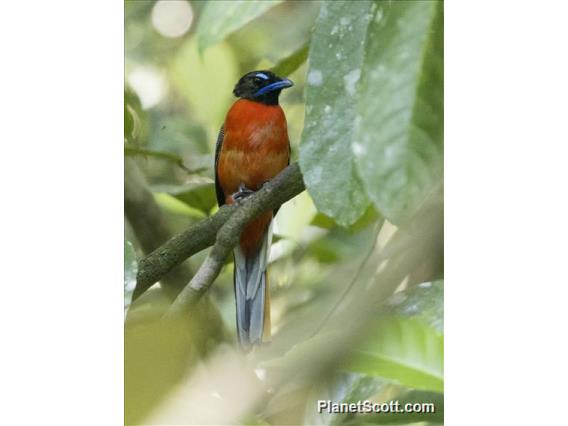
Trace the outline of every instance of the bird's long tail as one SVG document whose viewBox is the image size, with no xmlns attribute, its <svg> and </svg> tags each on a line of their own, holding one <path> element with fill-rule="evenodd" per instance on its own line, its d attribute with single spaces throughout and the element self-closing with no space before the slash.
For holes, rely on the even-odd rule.
<svg viewBox="0 0 568 426">
<path fill-rule="evenodd" d="M 235 263 L 234 279 L 236 303 L 236 321 L 239 343 L 243 349 L 248 350 L 255 345 L 270 341 L 270 307 L 269 286 L 267 272 L 267 267 L 272 235 L 272 219 L 262 234 L 262 240 L 256 249 L 246 251 L 238 244 L 234 251 Z"/>
</svg>

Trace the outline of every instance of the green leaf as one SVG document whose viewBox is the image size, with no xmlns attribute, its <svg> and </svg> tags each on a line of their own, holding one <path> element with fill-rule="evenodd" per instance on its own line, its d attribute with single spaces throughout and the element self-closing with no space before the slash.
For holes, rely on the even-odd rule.
<svg viewBox="0 0 568 426">
<path fill-rule="evenodd" d="M 152 191 L 162 193 L 166 193 L 172 196 L 186 204 L 201 211 L 207 215 L 217 203 L 215 192 L 214 184 L 210 179 L 204 178 L 200 178 L 199 181 L 183 185 L 152 185 Z"/>
<path fill-rule="evenodd" d="M 307 76 L 305 125 L 300 146 L 300 164 L 307 189 L 313 199 L 318 211 L 332 218 L 342 226 L 353 224 L 365 211 L 369 204 L 360 180 L 356 174 L 354 159 L 351 143 L 354 137 L 354 124 L 356 120 L 356 107 L 355 87 L 365 56 L 365 39 L 373 5 L 373 1 L 357 1 L 349 2 L 340 1 L 326 3 L 322 5 L 311 40 L 309 56 L 309 68 Z"/>
<path fill-rule="evenodd" d="M 362 216 L 353 224 L 347 229 L 352 232 L 359 232 L 374 223 L 381 218 L 375 209 L 374 206 L 370 205 Z M 336 222 L 331 218 L 327 216 L 322 213 L 318 212 L 309 224 L 321 228 L 327 229 L 331 229 L 337 226 Z"/>
<path fill-rule="evenodd" d="M 377 212 L 375 208 L 371 204 L 367 209 L 361 217 L 352 225 L 348 228 L 352 232 L 358 232 L 368 227 L 372 224 L 378 220 L 382 218 Z"/>
<path fill-rule="evenodd" d="M 390 298 L 389 303 L 397 315 L 408 317 L 416 317 L 437 330 L 441 333 L 443 332 L 443 310 L 444 294 L 443 280 L 421 283 L 406 290 L 397 292 Z"/>
<path fill-rule="evenodd" d="M 146 137 L 147 127 L 145 122 L 146 118 L 145 112 L 143 111 L 140 100 L 134 91 L 125 85 L 124 96 L 124 141 L 133 144 L 139 144 L 145 135 Z"/>
<path fill-rule="evenodd" d="M 203 52 L 206 48 L 223 40 L 230 34 L 239 29 L 268 10 L 281 2 L 281 0 L 262 1 L 244 0 L 233 0 L 229 1 L 210 1 L 205 4 L 197 28 L 197 32 L 199 51 Z"/>
<path fill-rule="evenodd" d="M 272 69 L 275 74 L 281 76 L 288 76 L 298 69 L 307 59 L 308 55 L 309 45 L 309 40 L 304 45 L 290 55 L 278 62 Z"/>
<path fill-rule="evenodd" d="M 380 211 L 394 224 L 399 224 L 409 219 L 432 190 L 442 180 L 443 152 L 443 3 L 434 1 L 406 1 L 402 2 L 381 2 L 367 33 L 364 64 L 361 69 L 361 77 L 358 89 L 358 116 L 353 146 L 358 170 L 369 198 Z"/>
<path fill-rule="evenodd" d="M 437 392 L 443 392 L 443 336 L 436 330 L 414 319 L 384 318 L 380 323 L 373 335 L 368 338 L 363 347 L 355 352 L 355 356 L 347 365 L 348 370 L 381 377 L 411 388 L 426 390 Z"/>
<path fill-rule="evenodd" d="M 187 216 L 196 219 L 202 219 L 207 216 L 202 211 L 190 206 L 182 201 L 167 193 L 163 192 L 157 192 L 153 194 L 156 201 L 159 206 L 171 214 L 178 215 Z"/>
<path fill-rule="evenodd" d="M 326 229 L 330 229 L 336 226 L 336 222 L 331 218 L 324 214 L 320 212 L 318 212 L 314 217 L 311 222 L 310 224 L 314 226 Z"/>
<path fill-rule="evenodd" d="M 369 1 L 345 2 L 327 2 L 321 9 L 311 43 L 306 95 L 306 123 L 300 148 L 300 162 L 307 187 L 319 211 L 342 225 L 353 223 L 366 209 L 369 199 L 392 223 L 399 224 L 411 217 L 425 198 L 442 179 L 443 143 L 443 5 L 439 1 L 378 2 L 379 6 Z"/>
<path fill-rule="evenodd" d="M 137 267 L 137 263 L 135 251 L 133 245 L 128 241 L 124 239 L 124 307 L 125 317 L 132 300 L 132 295 L 136 285 Z"/>
</svg>

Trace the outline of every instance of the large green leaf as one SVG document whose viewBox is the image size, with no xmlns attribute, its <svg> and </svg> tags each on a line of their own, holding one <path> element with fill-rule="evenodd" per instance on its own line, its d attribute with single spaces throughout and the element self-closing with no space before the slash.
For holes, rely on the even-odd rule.
<svg viewBox="0 0 568 426">
<path fill-rule="evenodd" d="M 365 57 L 365 39 L 374 6 L 372 1 L 336 1 L 322 5 L 311 40 L 309 56 L 309 68 L 307 77 L 305 126 L 300 147 L 300 164 L 306 186 L 319 211 L 332 218 L 340 225 L 348 225 L 353 223 L 365 212 L 369 203 L 355 170 L 354 157 L 351 144 L 354 137 L 354 125 L 357 119 L 356 102 L 356 87 Z"/>
<path fill-rule="evenodd" d="M 356 351 L 354 357 L 348 364 L 348 370 L 381 377 L 412 388 L 439 392 L 443 392 L 443 337 L 437 330 L 415 319 L 390 318 L 381 320 L 380 324 L 371 336 L 367 340 L 362 348 Z"/>
<path fill-rule="evenodd" d="M 205 4 L 198 24 L 197 31 L 199 49 L 202 53 L 207 47 L 219 42 L 235 31 L 242 27 L 274 6 L 282 2 L 279 0 L 266 0 L 262 1 L 244 0 L 231 0 L 229 1 L 210 1 Z"/>
<path fill-rule="evenodd" d="M 441 182 L 443 161 L 443 3 L 435 1 L 403 1 L 397 2 L 381 2 L 367 33 L 364 64 L 361 69 L 361 78 L 357 93 L 358 99 L 358 117 L 353 147 L 359 172 L 369 198 L 375 205 L 392 223 L 399 224 L 410 218 L 429 193 Z"/>
<path fill-rule="evenodd" d="M 124 303 L 125 317 L 132 300 L 132 294 L 136 285 L 137 267 L 136 255 L 134 249 L 132 245 L 129 241 L 125 240 L 124 243 Z"/>
<path fill-rule="evenodd" d="M 392 223 L 399 224 L 407 220 L 442 179 L 443 141 L 443 4 L 435 1 L 377 2 L 366 1 L 344 2 L 329 2 L 322 7 L 311 42 L 307 80 L 305 128 L 300 149 L 300 162 L 307 187 L 319 211 L 329 216 L 342 225 L 353 223 L 365 210 L 369 199 Z"/>
</svg>

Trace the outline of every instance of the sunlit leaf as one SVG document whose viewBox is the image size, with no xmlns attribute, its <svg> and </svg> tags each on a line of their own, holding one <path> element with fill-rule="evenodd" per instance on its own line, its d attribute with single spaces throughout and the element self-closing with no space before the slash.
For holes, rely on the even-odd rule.
<svg viewBox="0 0 568 426">
<path fill-rule="evenodd" d="M 154 192 L 166 193 L 172 196 L 188 205 L 201 211 L 206 214 L 208 214 L 217 202 L 215 192 L 214 183 L 210 180 L 202 178 L 200 182 L 191 183 L 183 185 L 155 185 L 151 187 Z"/>
<path fill-rule="evenodd" d="M 225 39 L 228 35 L 242 27 L 271 8 L 280 3 L 282 0 L 266 0 L 262 1 L 246 0 L 231 0 L 229 1 L 210 1 L 205 4 L 198 24 L 197 31 L 199 50 L 203 52 L 208 47 Z"/>
<path fill-rule="evenodd" d="M 125 86 L 124 97 L 124 141 L 133 144 L 137 144 L 141 142 L 141 138 L 146 135 L 147 128 L 146 115 L 142 108 L 140 100 L 134 91 L 127 86 Z"/>
<path fill-rule="evenodd" d="M 333 219 L 326 215 L 320 212 L 318 212 L 313 218 L 310 224 L 314 226 L 327 229 L 333 228 L 336 224 L 336 223 Z"/>
<path fill-rule="evenodd" d="M 311 223 L 313 216 L 317 213 L 312 200 L 306 192 L 300 194 L 293 199 L 281 206 L 276 217 L 276 229 L 278 233 L 294 240 L 299 241 L 304 237 L 307 237 L 306 228 Z M 295 213 L 299 211 L 302 211 L 302 216 Z"/>
<path fill-rule="evenodd" d="M 399 224 L 410 218 L 426 197 L 442 179 L 443 141 L 443 3 L 434 1 L 402 1 L 398 2 L 380 2 L 367 34 L 365 59 L 360 71 L 361 76 L 357 94 L 357 113 L 356 128 L 353 144 L 358 170 L 370 200 L 393 224 Z"/>
<path fill-rule="evenodd" d="M 153 194 L 158 205 L 166 211 L 172 214 L 177 215 L 181 215 L 186 216 L 197 219 L 202 219 L 206 217 L 205 213 L 202 211 L 189 205 L 169 194 L 164 192 L 157 192 Z"/>
<path fill-rule="evenodd" d="M 132 300 L 132 295 L 136 285 L 137 265 L 136 254 L 134 248 L 130 242 L 124 239 L 124 307 L 125 317 Z"/>
<path fill-rule="evenodd" d="M 393 319 L 383 319 L 372 335 L 368 338 L 363 347 L 356 351 L 354 357 L 348 364 L 348 370 L 381 377 L 412 388 L 439 392 L 443 392 L 443 336 L 435 329 L 414 319 L 391 318 Z"/>
<path fill-rule="evenodd" d="M 307 76 L 305 125 L 300 146 L 300 164 L 307 188 L 319 211 L 332 218 L 340 225 L 348 225 L 353 223 L 365 212 L 369 203 L 355 170 L 354 159 L 351 143 L 354 137 L 354 125 L 357 115 L 354 107 L 356 103 L 355 92 L 356 85 L 365 54 L 365 37 L 372 14 L 373 1 L 361 1 L 345 2 L 325 2 L 320 11 L 310 45 L 309 60 L 309 68 Z"/>
</svg>

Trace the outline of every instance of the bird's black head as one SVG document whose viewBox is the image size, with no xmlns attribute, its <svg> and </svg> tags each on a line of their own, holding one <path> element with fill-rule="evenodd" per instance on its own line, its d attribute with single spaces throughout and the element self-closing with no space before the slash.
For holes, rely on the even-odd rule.
<svg viewBox="0 0 568 426">
<path fill-rule="evenodd" d="M 279 95 L 282 89 L 293 86 L 293 82 L 287 79 L 279 77 L 270 71 L 253 71 L 244 75 L 237 83 L 233 91 L 234 95 L 241 98 L 248 99 L 270 105 L 277 105 Z"/>
</svg>

